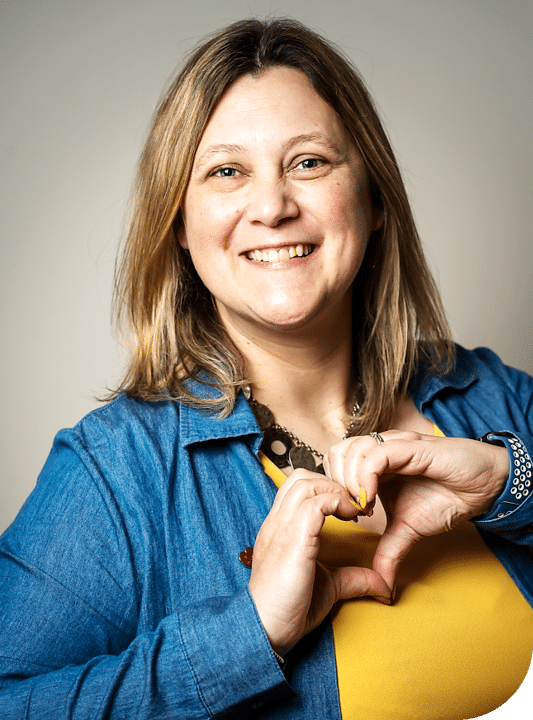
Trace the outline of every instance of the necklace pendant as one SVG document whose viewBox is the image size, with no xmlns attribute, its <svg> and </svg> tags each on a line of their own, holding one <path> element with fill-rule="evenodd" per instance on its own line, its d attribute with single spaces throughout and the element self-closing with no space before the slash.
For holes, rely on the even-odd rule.
<svg viewBox="0 0 533 720">
<path fill-rule="evenodd" d="M 317 465 L 315 458 L 323 459 L 323 455 L 310 446 L 304 443 L 288 429 L 276 423 L 272 411 L 265 405 L 254 400 L 250 385 L 244 385 L 242 390 L 256 419 L 263 436 L 261 447 L 262 451 L 280 470 L 289 466 L 294 469 L 301 468 L 314 472 L 325 475 L 325 471 L 322 462 Z M 348 438 L 355 425 L 355 417 L 360 408 L 356 400 L 352 410 L 352 419 L 343 438 Z"/>
<path fill-rule="evenodd" d="M 289 451 L 289 459 L 292 469 L 301 468 L 311 471 L 316 471 L 316 463 L 313 455 L 307 448 L 299 446 L 292 446 Z"/>
<path fill-rule="evenodd" d="M 291 439 L 286 433 L 279 429 L 270 427 L 265 430 L 263 436 L 263 441 L 261 445 L 261 449 L 268 458 L 280 469 L 289 466 L 289 453 L 293 444 Z"/>
<path fill-rule="evenodd" d="M 259 427 L 262 432 L 270 428 L 274 425 L 274 418 L 273 414 L 270 409 L 266 406 L 254 400 L 250 401 L 250 406 L 255 417 L 258 423 Z"/>
</svg>

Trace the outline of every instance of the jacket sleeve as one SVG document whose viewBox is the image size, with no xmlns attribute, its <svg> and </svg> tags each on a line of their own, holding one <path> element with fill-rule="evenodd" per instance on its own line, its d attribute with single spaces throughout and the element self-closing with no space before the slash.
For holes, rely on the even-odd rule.
<svg viewBox="0 0 533 720">
<path fill-rule="evenodd" d="M 510 562 L 505 564 L 516 583 L 523 590 L 526 597 L 532 597 L 533 591 L 533 436 L 520 432 L 505 431 L 505 445 L 508 451 L 510 471 L 505 487 L 487 514 L 473 520 L 490 547 L 497 551 L 502 560 L 507 556 Z M 517 573 L 513 572 L 512 556 L 516 557 L 520 555 L 522 568 L 529 568 L 529 572 Z"/>
<path fill-rule="evenodd" d="M 522 371 L 506 366 L 492 351 L 480 347 L 476 352 L 497 379 L 498 386 L 503 388 L 505 401 L 503 409 L 494 407 L 488 396 L 487 405 L 493 417 L 490 428 L 494 433 L 490 438 L 502 441 L 508 451 L 510 468 L 506 485 L 488 513 L 474 521 L 488 545 L 494 549 L 517 584 L 528 598 L 533 597 L 533 377 Z M 517 572 L 517 557 L 522 571 Z"/>
<path fill-rule="evenodd" d="M 12 525 L 0 539 L 0 716 L 3 720 L 124 719 L 248 717 L 264 704 L 293 694 L 272 652 L 247 587 L 230 597 L 214 597 L 167 612 L 151 630 L 139 633 L 146 604 L 136 571 L 134 542 L 125 530 L 121 511 L 111 493 L 107 495 L 92 480 L 86 466 L 71 449 L 63 447 L 52 451 L 36 488 Z"/>
</svg>

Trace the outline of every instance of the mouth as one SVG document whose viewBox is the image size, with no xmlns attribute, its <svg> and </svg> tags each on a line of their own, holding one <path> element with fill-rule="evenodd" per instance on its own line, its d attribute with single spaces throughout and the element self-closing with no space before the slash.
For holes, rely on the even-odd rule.
<svg viewBox="0 0 533 720">
<path fill-rule="evenodd" d="M 313 252 L 315 246 L 310 244 L 297 244 L 299 245 L 283 247 L 278 249 L 256 250 L 252 250 L 246 253 L 246 257 L 251 261 L 267 263 L 280 263 L 287 262 L 295 258 L 305 257 Z"/>
</svg>

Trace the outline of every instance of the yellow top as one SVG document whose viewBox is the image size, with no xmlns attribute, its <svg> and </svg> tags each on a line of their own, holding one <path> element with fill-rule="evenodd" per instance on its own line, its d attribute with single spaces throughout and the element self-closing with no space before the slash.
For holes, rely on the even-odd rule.
<svg viewBox="0 0 533 720">
<path fill-rule="evenodd" d="M 464 720 L 488 713 L 507 701 L 520 686 L 529 668 L 533 649 L 533 612 L 501 564 L 484 543 L 473 524 L 464 521 L 450 532 L 424 539 L 414 546 L 399 568 L 395 605 L 388 607 L 369 597 L 340 602 L 332 612 L 340 703 L 343 720 Z M 379 535 L 333 517 L 327 517 L 321 536 L 320 560 L 327 565 L 353 565 L 370 567 Z M 286 475 L 262 454 L 263 468 L 279 488 Z"/>
</svg>

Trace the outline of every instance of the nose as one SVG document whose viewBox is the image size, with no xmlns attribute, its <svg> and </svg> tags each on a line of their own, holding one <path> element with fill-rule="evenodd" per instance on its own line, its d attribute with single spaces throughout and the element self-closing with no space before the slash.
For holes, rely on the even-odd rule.
<svg viewBox="0 0 533 720">
<path fill-rule="evenodd" d="M 289 182 L 279 176 L 270 178 L 264 178 L 253 183 L 248 201 L 247 212 L 248 220 L 253 223 L 263 224 L 269 227 L 275 227 L 287 220 L 298 216 L 299 208 Z"/>
</svg>

